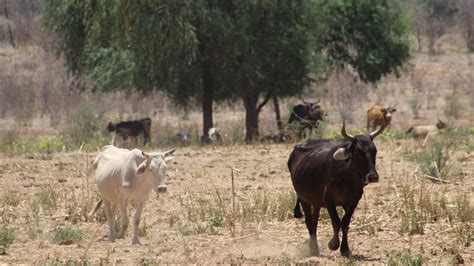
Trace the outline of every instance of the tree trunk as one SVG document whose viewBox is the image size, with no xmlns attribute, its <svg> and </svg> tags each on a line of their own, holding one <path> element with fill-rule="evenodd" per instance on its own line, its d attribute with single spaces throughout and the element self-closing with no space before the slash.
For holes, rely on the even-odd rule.
<svg viewBox="0 0 474 266">
<path fill-rule="evenodd" d="M 246 135 L 245 139 L 247 143 L 249 143 L 255 140 L 259 135 L 259 130 L 258 119 L 259 111 L 257 107 L 258 96 L 258 92 L 256 95 L 252 93 L 248 93 L 250 94 L 242 96 L 242 98 L 246 111 Z"/>
<path fill-rule="evenodd" d="M 205 143 L 209 142 L 210 140 L 208 135 L 209 129 L 213 127 L 213 107 L 214 85 L 210 69 L 210 64 L 208 60 L 203 60 L 201 65 L 202 69 L 202 100 L 203 122 L 203 134 L 200 140 Z"/>
<path fill-rule="evenodd" d="M 284 134 L 283 130 L 283 122 L 281 119 L 280 109 L 278 100 L 278 96 L 274 93 L 272 95 L 273 103 L 275 111 L 277 126 L 280 134 Z"/>
</svg>

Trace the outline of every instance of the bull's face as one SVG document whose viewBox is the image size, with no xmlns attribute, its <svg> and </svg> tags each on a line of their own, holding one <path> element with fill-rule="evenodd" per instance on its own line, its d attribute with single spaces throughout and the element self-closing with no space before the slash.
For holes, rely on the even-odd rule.
<svg viewBox="0 0 474 266">
<path fill-rule="evenodd" d="M 347 139 L 351 141 L 348 146 L 340 148 L 334 153 L 333 158 L 336 160 L 349 160 L 349 162 L 361 178 L 365 185 L 379 181 L 379 176 L 376 170 L 376 158 L 377 150 L 373 140 L 376 136 L 382 132 L 385 126 L 383 126 L 374 132 L 366 135 L 351 136 L 345 132 L 345 123 L 343 123 L 342 135 Z"/>
<path fill-rule="evenodd" d="M 151 178 L 152 185 L 154 190 L 158 193 L 167 191 L 166 181 L 165 179 L 167 166 L 166 162 L 174 158 L 168 154 L 164 153 L 165 154 L 158 153 L 153 155 L 144 153 L 145 161 L 140 164 L 137 168 L 136 174 L 140 175 L 148 173 L 147 178 Z"/>
<path fill-rule="evenodd" d="M 165 192 L 167 191 L 166 180 L 165 178 L 166 174 L 166 170 L 167 166 L 165 160 L 161 157 L 154 157 L 151 161 L 150 168 L 150 170 L 153 176 L 153 182 L 154 188 L 157 193 L 161 192 Z"/>
<path fill-rule="evenodd" d="M 396 109 L 392 107 L 387 107 L 382 110 L 384 114 L 385 120 L 388 122 L 390 122 L 392 118 L 392 113 L 396 112 Z"/>
<path fill-rule="evenodd" d="M 308 113 L 310 117 L 317 120 L 321 119 L 322 120 L 325 113 L 324 110 L 319 104 L 315 103 L 307 103 Z"/>
</svg>

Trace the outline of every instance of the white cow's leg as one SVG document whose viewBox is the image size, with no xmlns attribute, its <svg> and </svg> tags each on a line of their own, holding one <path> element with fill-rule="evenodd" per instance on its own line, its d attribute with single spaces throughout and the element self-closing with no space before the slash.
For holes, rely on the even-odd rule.
<svg viewBox="0 0 474 266">
<path fill-rule="evenodd" d="M 118 238 L 123 238 L 128 227 L 129 222 L 127 212 L 127 201 L 124 197 L 120 197 L 119 201 L 120 207 L 121 225 L 121 229 L 117 237 Z"/>
<path fill-rule="evenodd" d="M 109 241 L 111 242 L 115 242 L 116 235 L 115 222 L 114 223 L 115 215 L 114 208 L 113 208 L 111 203 L 109 201 L 103 200 L 104 206 L 105 206 L 106 216 L 109 228 Z"/>
<path fill-rule="evenodd" d="M 144 203 L 139 203 L 137 204 L 136 205 L 136 210 L 133 221 L 133 235 L 132 244 L 136 244 L 140 245 L 140 242 L 138 237 L 138 233 L 140 221 L 141 216 L 144 205 Z"/>
</svg>

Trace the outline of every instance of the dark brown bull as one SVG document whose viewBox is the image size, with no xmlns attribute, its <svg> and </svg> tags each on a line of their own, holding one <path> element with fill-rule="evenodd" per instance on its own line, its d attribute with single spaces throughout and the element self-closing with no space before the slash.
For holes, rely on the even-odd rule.
<svg viewBox="0 0 474 266">
<path fill-rule="evenodd" d="M 114 132 L 125 141 L 129 137 L 137 138 L 138 136 L 142 134 L 144 139 L 144 145 L 146 145 L 150 140 L 151 119 L 147 117 L 139 120 L 127 121 L 122 121 L 118 123 L 114 123 L 110 122 L 107 127 L 106 130 L 110 132 Z"/>
<path fill-rule="evenodd" d="M 309 129 L 311 136 L 312 129 L 318 127 L 318 121 L 324 121 L 323 116 L 324 118 L 325 113 L 324 109 L 318 104 L 320 101 L 319 99 L 315 102 L 307 102 L 302 100 L 303 104 L 300 104 L 293 107 L 291 114 L 288 121 L 288 124 L 295 122 L 299 123 L 298 135 L 301 139 L 305 138 L 305 129 Z"/>
<path fill-rule="evenodd" d="M 331 250 L 336 250 L 340 247 L 340 252 L 344 257 L 350 254 L 347 238 L 349 224 L 353 213 L 363 193 L 364 186 L 373 182 L 378 182 L 379 176 L 375 168 L 377 151 L 373 139 L 384 130 L 385 125 L 370 134 L 353 136 L 346 133 L 344 121 L 341 132 L 345 140 L 336 140 L 310 139 L 305 143 L 296 145 L 289 158 L 288 165 L 291 174 L 292 182 L 298 198 L 295 210 L 295 217 L 299 211 L 299 201 L 305 214 L 305 221 L 310 237 L 309 245 L 312 255 L 319 255 L 319 250 L 317 242 L 317 225 L 321 207 L 326 207 L 330 216 L 334 234 L 328 245 Z M 342 206 L 345 212 L 341 220 L 336 211 L 336 206 Z M 339 239 L 339 232 L 342 228 L 342 243 Z"/>
</svg>

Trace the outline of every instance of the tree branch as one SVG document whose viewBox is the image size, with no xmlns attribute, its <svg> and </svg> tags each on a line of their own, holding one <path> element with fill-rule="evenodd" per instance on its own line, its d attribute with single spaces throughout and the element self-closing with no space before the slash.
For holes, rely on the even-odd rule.
<svg viewBox="0 0 474 266">
<path fill-rule="evenodd" d="M 267 94 L 264 100 L 259 104 L 257 108 L 257 111 L 259 114 L 264 105 L 268 102 L 271 97 L 272 93 L 272 90 L 269 90 L 267 93 Z"/>
</svg>

